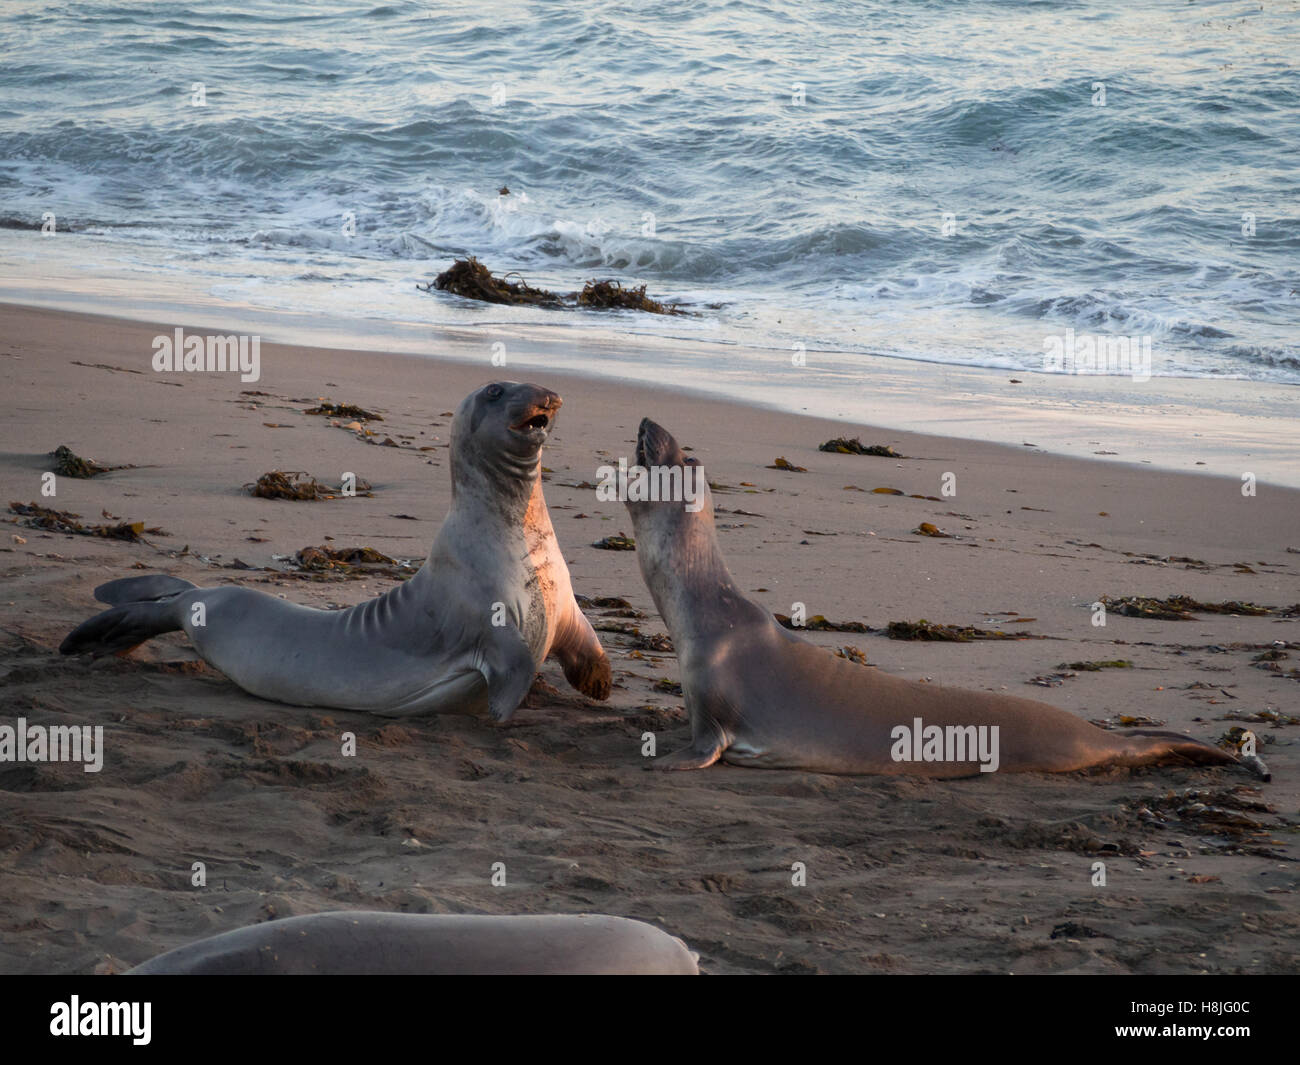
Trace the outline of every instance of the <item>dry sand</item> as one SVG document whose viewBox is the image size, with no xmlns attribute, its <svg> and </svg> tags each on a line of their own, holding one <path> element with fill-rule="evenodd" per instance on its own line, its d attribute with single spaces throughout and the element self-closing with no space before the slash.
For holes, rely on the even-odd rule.
<svg viewBox="0 0 1300 1065">
<path fill-rule="evenodd" d="M 388 588 L 388 578 L 310 580 L 279 560 L 307 545 L 366 546 L 420 561 L 449 502 L 446 413 L 471 389 L 509 370 L 414 357 L 264 345 L 259 383 L 219 374 L 155 375 L 151 339 L 173 327 L 3 306 L 0 351 L 7 386 L 2 501 L 39 502 L 102 522 L 101 511 L 167 530 L 140 545 L 9 526 L 3 535 L 3 723 L 103 724 L 107 754 L 99 775 L 70 764 L 0 764 L 0 972 L 114 972 L 193 939 L 265 919 L 339 908 L 498 913 L 599 912 L 646 919 L 687 940 L 707 972 L 1281 972 L 1297 966 L 1297 726 L 1256 725 L 1274 782 L 1227 770 L 1159 769 L 927 782 L 717 767 L 678 775 L 644 772 L 640 735 L 655 730 L 665 751 L 689 739 L 680 697 L 656 685 L 679 679 L 672 654 L 635 650 L 620 622 L 649 635 L 664 632 L 631 553 L 595 550 L 593 540 L 631 528 L 622 504 L 599 503 L 588 487 L 599 465 L 632 454 L 636 423 L 649 414 L 694 448 L 713 480 L 739 489 L 717 495 L 723 546 L 737 581 L 767 607 L 871 624 L 920 619 L 1046 634 L 1053 639 L 941 644 L 832 633 L 810 635 L 827 648 L 851 644 L 889 673 L 1040 698 L 1090 719 L 1145 714 L 1208 741 L 1260 710 L 1300 713 L 1300 619 L 1203 615 L 1190 622 L 1115 617 L 1096 629 L 1088 606 L 1102 595 L 1177 595 L 1284 606 L 1300 599 L 1300 493 L 1263 484 L 1247 499 L 1238 482 L 861 427 L 864 442 L 893 444 L 906 460 L 819 453 L 845 426 L 653 389 L 530 371 L 566 401 L 546 454 L 548 504 L 579 595 L 624 597 L 643 617 L 591 610 L 615 666 L 616 694 L 602 706 L 571 692 L 556 666 L 507 728 L 457 716 L 397 723 L 260 702 L 199 661 L 180 633 L 154 640 L 126 659 L 64 659 L 55 650 L 66 631 L 95 611 L 94 585 L 138 571 L 170 573 L 202 584 L 241 583 L 313 605 L 349 604 Z M 240 487 L 270 469 L 305 470 L 328 482 L 350 470 L 374 485 L 374 496 L 314 503 L 255 500 Z M 59 479 L 56 499 L 41 498 L 40 477 L 58 444 L 106 464 L 136 466 L 90 480 Z M 375 445 L 302 410 L 321 396 L 382 412 Z M 1049 689 L 1028 683 L 1064 662 L 1119 658 L 1136 668 L 1080 673 Z M 944 472 L 956 473 L 957 496 L 939 501 L 870 493 L 877 486 L 938 497 Z M 1251 660 L 1277 640 L 1291 643 L 1275 672 Z M 925 520 L 958 538 L 913 536 Z M 190 886 L 194 861 L 207 863 L 207 887 Z M 355 758 L 339 752 L 344 730 L 359 737 Z M 791 885 L 794 862 L 806 863 L 807 886 Z M 809 472 L 767 469 L 780 455 Z M 505 863 L 506 887 L 489 883 L 495 862 Z M 1092 885 L 1094 862 L 1105 862 L 1107 885 Z"/>
</svg>

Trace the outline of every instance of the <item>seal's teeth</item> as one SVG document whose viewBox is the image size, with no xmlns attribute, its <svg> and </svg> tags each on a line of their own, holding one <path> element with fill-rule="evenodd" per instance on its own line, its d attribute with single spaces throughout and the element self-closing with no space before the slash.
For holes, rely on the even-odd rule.
<svg viewBox="0 0 1300 1065">
<path fill-rule="evenodd" d="M 514 424 L 511 428 L 516 431 L 525 432 L 537 430 L 545 430 L 549 428 L 551 420 L 550 415 L 544 412 L 539 412 Z"/>
</svg>

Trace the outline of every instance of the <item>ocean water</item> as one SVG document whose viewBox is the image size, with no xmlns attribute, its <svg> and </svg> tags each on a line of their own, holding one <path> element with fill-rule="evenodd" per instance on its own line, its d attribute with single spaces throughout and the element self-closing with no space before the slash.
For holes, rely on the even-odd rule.
<svg viewBox="0 0 1300 1065">
<path fill-rule="evenodd" d="M 819 0 L 341 3 L 6 0 L 0 7 L 0 268 L 12 281 L 39 275 L 44 261 L 122 284 L 109 311 L 128 312 L 132 284 L 167 278 L 211 304 L 473 329 L 501 324 L 675 337 L 700 360 L 724 360 L 736 348 L 868 355 L 1035 372 L 1055 336 L 1146 337 L 1153 374 L 1300 383 L 1300 5 L 1294 2 Z M 562 292 L 608 276 L 686 306 L 689 317 L 486 307 L 415 287 L 464 254 Z M 37 232 L 52 213 L 54 237 Z"/>
</svg>

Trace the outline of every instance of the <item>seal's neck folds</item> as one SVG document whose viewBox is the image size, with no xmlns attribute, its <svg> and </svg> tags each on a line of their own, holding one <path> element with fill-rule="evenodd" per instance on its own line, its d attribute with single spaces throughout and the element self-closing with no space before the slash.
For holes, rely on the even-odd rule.
<svg viewBox="0 0 1300 1065">
<path fill-rule="evenodd" d="M 684 524 L 638 539 L 638 558 L 646 584 L 650 588 L 657 607 L 675 638 L 682 634 L 697 636 L 729 630 L 746 601 L 730 574 L 717 543 L 710 507 L 705 513 L 690 516 Z"/>
<path fill-rule="evenodd" d="M 540 490 L 540 451 L 529 460 L 503 451 L 489 456 L 468 457 L 458 454 L 453 444 L 451 460 L 452 497 L 454 502 L 464 496 L 491 499 L 494 505 L 511 516 L 522 517 L 527 510 L 532 496 Z"/>
</svg>

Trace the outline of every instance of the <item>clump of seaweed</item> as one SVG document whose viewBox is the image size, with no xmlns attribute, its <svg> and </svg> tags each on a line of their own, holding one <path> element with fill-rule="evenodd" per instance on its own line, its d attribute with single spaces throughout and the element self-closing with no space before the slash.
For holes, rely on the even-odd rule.
<svg viewBox="0 0 1300 1065">
<path fill-rule="evenodd" d="M 10 501 L 9 506 L 12 511 L 27 518 L 22 524 L 27 527 L 50 530 L 70 534 L 94 536 L 131 542 L 144 542 L 142 534 L 147 532 L 153 535 L 169 535 L 162 529 L 155 527 L 146 528 L 143 522 L 126 522 L 110 525 L 86 525 L 77 520 L 82 516 L 72 512 L 59 511 L 44 507 L 36 503 L 24 504 Z"/>
<path fill-rule="evenodd" d="M 1070 663 L 1060 663 L 1056 669 L 1095 672 L 1107 669 L 1129 669 L 1134 668 L 1134 664 L 1131 660 L 1117 659 L 1115 660 L 1103 660 L 1081 661 Z"/>
<path fill-rule="evenodd" d="M 366 420 L 383 421 L 382 417 L 359 406 L 345 403 L 336 404 L 328 400 L 322 400 L 318 406 L 304 410 L 304 414 L 321 415 Z"/>
<path fill-rule="evenodd" d="M 323 570 L 369 564 L 396 565 L 396 560 L 369 547 L 341 548 L 337 549 L 323 545 L 305 547 L 296 552 L 295 558 L 301 568 L 308 569 Z"/>
<path fill-rule="evenodd" d="M 606 550 L 613 550 L 632 551 L 636 549 L 635 540 L 622 534 L 607 536 L 592 544 L 593 547 Z"/>
<path fill-rule="evenodd" d="M 807 472 L 807 468 L 790 463 L 784 456 L 776 458 L 773 464 L 767 466 L 766 468 L 781 470 L 788 472 Z"/>
<path fill-rule="evenodd" d="M 827 441 L 819 446 L 819 451 L 834 453 L 864 455 L 895 458 L 905 458 L 890 446 L 886 445 L 864 445 L 858 437 L 850 439 L 841 437 Z"/>
<path fill-rule="evenodd" d="M 677 315 L 685 313 L 679 309 L 646 297 L 646 284 L 635 288 L 625 288 L 616 280 L 588 281 L 576 300 L 580 307 L 596 309 L 629 309 L 664 315 Z"/>
<path fill-rule="evenodd" d="M 385 576 L 400 578 L 409 576 L 415 572 L 417 567 L 411 563 L 397 560 L 369 547 L 333 548 L 326 545 L 304 547 L 295 553 L 295 560 L 301 569 L 310 573 L 330 573 L 346 577 Z"/>
<path fill-rule="evenodd" d="M 674 647 L 670 637 L 665 634 L 642 634 L 638 632 L 632 643 L 633 648 L 662 654 L 673 653 Z"/>
<path fill-rule="evenodd" d="M 1167 723 L 1163 720 L 1156 719 L 1143 715 L 1128 715 L 1120 714 L 1108 718 L 1100 719 L 1090 719 L 1090 723 L 1106 730 L 1112 730 L 1118 728 L 1154 727 L 1162 727 Z"/>
<path fill-rule="evenodd" d="M 78 479 L 88 479 L 123 467 L 105 467 L 77 455 L 64 445 L 59 445 L 52 454 L 54 461 L 54 472 L 61 476 Z"/>
<path fill-rule="evenodd" d="M 888 623 L 886 634 L 890 639 L 954 642 L 968 642 L 974 640 L 1005 640 L 1044 639 L 1048 637 L 1025 632 L 1009 633 L 998 630 L 987 630 L 974 627 L 937 624 L 921 618 L 918 622 L 896 621 Z"/>
<path fill-rule="evenodd" d="M 653 686 L 656 691 L 678 696 L 683 696 L 683 689 L 681 684 L 666 678 L 663 678 L 656 681 Z"/>
<path fill-rule="evenodd" d="M 914 535 L 920 535 L 935 538 L 954 538 L 952 534 L 946 533 L 930 522 L 922 522 L 917 528 L 912 531 Z"/>
<path fill-rule="evenodd" d="M 1292 830 L 1293 826 L 1278 816 L 1275 807 L 1258 798 L 1254 788 L 1238 786 L 1230 788 L 1208 789 L 1190 788 L 1180 792 L 1170 791 L 1162 795 L 1133 800 L 1125 804 L 1140 821 L 1170 829 L 1216 836 L 1244 852 L 1272 858 L 1286 858 L 1285 853 L 1276 849 L 1284 845 L 1272 836 L 1275 832 Z M 1205 839 L 1206 845 L 1217 848 L 1224 845 Z"/>
<path fill-rule="evenodd" d="M 789 615 L 775 613 L 774 618 L 785 628 L 795 630 L 861 633 L 867 633 L 875 631 L 872 627 L 860 622 L 846 622 L 838 623 L 829 621 L 822 615 L 818 614 L 806 619 L 802 625 L 796 625 Z"/>
<path fill-rule="evenodd" d="M 336 489 L 322 484 L 301 471 L 270 471 L 260 476 L 257 481 L 243 485 L 255 497 L 271 499 L 285 499 L 295 501 L 316 501 L 333 499 L 344 495 L 342 488 Z M 356 480 L 355 495 L 373 497 L 372 485 L 362 480 Z"/>
<path fill-rule="evenodd" d="M 471 255 L 466 259 L 455 261 L 451 267 L 437 275 L 432 284 L 433 288 L 467 298 L 491 303 L 557 306 L 562 305 L 562 297 L 551 291 L 530 287 L 517 272 L 501 278 L 494 276 L 488 268 Z M 517 283 L 506 279 L 512 276 L 520 277 Z"/>
<path fill-rule="evenodd" d="M 474 256 L 454 262 L 451 267 L 439 274 L 430 285 L 420 286 L 424 292 L 432 288 L 467 298 L 492 303 L 568 308 L 601 309 L 630 309 L 665 315 L 683 315 L 689 313 L 674 306 L 667 305 L 646 296 L 646 285 L 626 289 L 616 280 L 588 281 L 580 293 L 561 294 L 531 286 L 515 271 L 498 278 Z"/>
<path fill-rule="evenodd" d="M 1245 729 L 1240 726 L 1232 726 L 1221 735 L 1217 742 L 1220 747 L 1240 754 L 1248 736 L 1255 736 L 1261 743 L 1270 744 L 1275 742 L 1274 737 L 1267 734 L 1256 734 L 1251 730 Z"/>
<path fill-rule="evenodd" d="M 835 655 L 856 664 L 869 667 L 871 666 L 864 652 L 852 645 L 845 645 L 835 649 Z"/>
<path fill-rule="evenodd" d="M 1244 602 L 1232 601 L 1217 603 L 1202 602 L 1185 595 L 1176 595 L 1164 599 L 1137 596 L 1113 597 L 1103 595 L 1100 600 L 1110 611 L 1125 616 L 1164 620 L 1195 620 L 1195 613 L 1230 614 L 1249 616 L 1263 616 L 1274 612 L 1274 608 Z"/>
<path fill-rule="evenodd" d="M 1218 721 L 1243 721 L 1251 723 L 1267 723 L 1279 727 L 1286 725 L 1300 725 L 1300 717 L 1269 709 L 1254 712 L 1234 711 L 1214 719 Z"/>
</svg>

